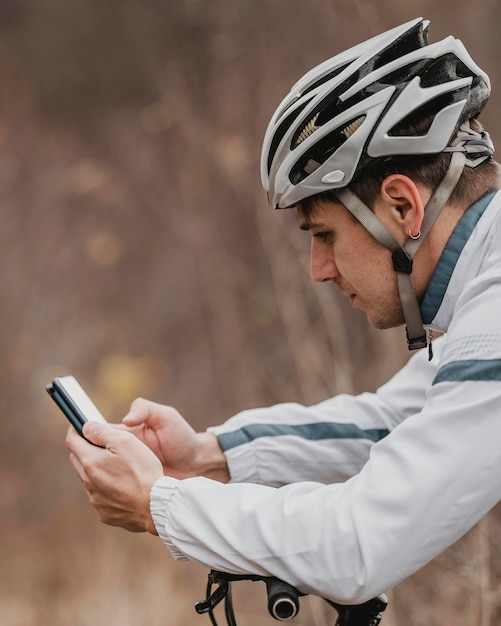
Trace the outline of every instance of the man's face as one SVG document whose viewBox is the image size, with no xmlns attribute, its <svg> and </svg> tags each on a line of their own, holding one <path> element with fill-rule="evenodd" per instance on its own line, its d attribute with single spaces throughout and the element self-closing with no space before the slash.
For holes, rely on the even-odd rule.
<svg viewBox="0 0 501 626">
<path fill-rule="evenodd" d="M 351 305 L 365 312 L 370 324 L 377 328 L 384 329 L 402 325 L 404 321 L 398 291 L 396 276 L 392 266 L 391 253 L 374 239 L 370 233 L 356 220 L 343 205 L 317 199 L 306 217 L 299 207 L 297 211 L 300 228 L 311 232 L 311 262 L 310 267 L 312 279 L 316 282 L 334 282 L 350 300 Z"/>
</svg>

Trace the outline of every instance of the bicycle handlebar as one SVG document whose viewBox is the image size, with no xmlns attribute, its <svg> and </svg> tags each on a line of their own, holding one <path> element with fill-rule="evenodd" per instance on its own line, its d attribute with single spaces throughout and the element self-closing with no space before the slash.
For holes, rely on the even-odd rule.
<svg viewBox="0 0 501 626">
<path fill-rule="evenodd" d="M 388 600 L 385 594 L 382 594 L 360 605 L 340 605 L 329 600 L 325 600 L 328 604 L 337 610 L 338 616 L 335 626 L 377 626 L 380 622 L 382 618 L 382 612 L 387 608 Z"/>
<path fill-rule="evenodd" d="M 287 583 L 275 578 L 266 578 L 265 581 L 267 589 L 268 601 L 268 610 L 271 616 L 280 621 L 286 621 L 294 618 L 299 611 L 299 591 Z"/>
<path fill-rule="evenodd" d="M 232 604 L 231 583 L 236 580 L 265 581 L 268 598 L 268 610 L 271 616 L 280 621 L 287 621 L 294 618 L 299 613 L 299 597 L 305 595 L 289 584 L 274 577 L 263 577 L 255 575 L 237 575 L 211 570 L 208 577 L 207 596 L 205 600 L 197 603 L 194 607 L 199 614 L 208 613 L 213 625 L 218 626 L 213 614 L 214 609 L 224 598 L 225 602 L 225 612 L 228 626 L 236 626 Z M 382 613 L 386 608 L 388 602 L 386 594 L 382 594 L 360 605 L 341 605 L 325 598 L 323 599 L 338 612 L 338 617 L 335 626 L 377 626 L 382 618 Z M 211 591 L 214 584 L 218 585 L 214 592 Z"/>
</svg>

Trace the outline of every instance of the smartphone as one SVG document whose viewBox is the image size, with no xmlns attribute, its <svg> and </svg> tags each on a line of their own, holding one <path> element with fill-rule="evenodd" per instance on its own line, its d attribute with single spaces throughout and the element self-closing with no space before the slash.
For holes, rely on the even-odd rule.
<svg viewBox="0 0 501 626">
<path fill-rule="evenodd" d="M 76 430 L 83 436 L 82 431 L 83 425 L 88 421 L 107 422 L 90 398 L 78 382 L 74 376 L 65 376 L 53 379 L 52 383 L 46 386 L 46 390 Z"/>
</svg>

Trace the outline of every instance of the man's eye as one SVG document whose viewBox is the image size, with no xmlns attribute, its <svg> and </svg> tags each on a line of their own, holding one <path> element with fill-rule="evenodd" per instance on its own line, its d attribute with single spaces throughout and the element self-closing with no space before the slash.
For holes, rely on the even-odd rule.
<svg viewBox="0 0 501 626">
<path fill-rule="evenodd" d="M 318 232 L 313 235 L 316 239 L 320 240 L 322 243 L 326 243 L 329 237 L 330 233 L 331 232 Z"/>
</svg>

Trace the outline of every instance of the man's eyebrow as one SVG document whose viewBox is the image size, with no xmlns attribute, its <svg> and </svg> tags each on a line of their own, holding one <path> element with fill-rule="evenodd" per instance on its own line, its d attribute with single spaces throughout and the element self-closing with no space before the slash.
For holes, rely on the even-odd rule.
<svg viewBox="0 0 501 626">
<path fill-rule="evenodd" d="M 299 228 L 304 231 L 308 231 L 314 229 L 320 229 L 324 227 L 323 223 L 318 223 L 306 221 L 299 224 Z"/>
</svg>

